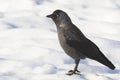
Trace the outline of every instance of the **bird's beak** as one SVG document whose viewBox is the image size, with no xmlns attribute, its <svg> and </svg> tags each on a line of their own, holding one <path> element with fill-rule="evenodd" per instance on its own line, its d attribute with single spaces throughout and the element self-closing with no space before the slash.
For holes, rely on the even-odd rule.
<svg viewBox="0 0 120 80">
<path fill-rule="evenodd" d="M 53 17 L 53 14 L 49 14 L 51 15 L 47 15 L 46 17 L 51 18 Z"/>
</svg>

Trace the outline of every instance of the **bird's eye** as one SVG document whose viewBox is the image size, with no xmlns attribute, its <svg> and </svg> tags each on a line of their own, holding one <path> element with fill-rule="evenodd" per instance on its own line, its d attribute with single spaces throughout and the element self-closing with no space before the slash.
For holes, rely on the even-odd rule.
<svg viewBox="0 0 120 80">
<path fill-rule="evenodd" d="M 60 16 L 58 15 L 57 13 L 56 17 Z"/>
</svg>

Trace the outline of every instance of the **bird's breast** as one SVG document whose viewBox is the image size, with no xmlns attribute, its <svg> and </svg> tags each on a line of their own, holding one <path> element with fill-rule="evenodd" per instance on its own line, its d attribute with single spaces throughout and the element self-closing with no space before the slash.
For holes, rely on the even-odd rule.
<svg viewBox="0 0 120 80">
<path fill-rule="evenodd" d="M 77 51 L 73 48 L 69 46 L 66 42 L 66 39 L 62 31 L 58 31 L 58 36 L 61 47 L 62 47 L 66 54 L 75 59 L 79 59 L 79 58 L 83 59 L 85 57 L 83 56 Z"/>
</svg>

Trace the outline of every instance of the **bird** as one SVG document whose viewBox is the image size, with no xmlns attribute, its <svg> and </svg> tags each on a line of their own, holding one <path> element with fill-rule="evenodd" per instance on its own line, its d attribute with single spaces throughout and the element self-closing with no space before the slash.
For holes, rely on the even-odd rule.
<svg viewBox="0 0 120 80">
<path fill-rule="evenodd" d="M 75 66 L 73 70 L 68 71 L 67 75 L 71 75 L 79 73 L 80 71 L 77 69 L 80 61 L 81 59 L 85 59 L 88 58 L 96 61 L 104 65 L 113 70 L 115 69 L 115 67 L 110 60 L 107 59 L 107 58 L 101 51 L 97 46 L 96 44 L 86 37 L 76 25 L 74 25 L 72 21 L 66 12 L 62 10 L 58 9 L 56 10 L 51 14 L 46 16 L 46 17 L 51 18 L 56 25 L 57 29 L 58 37 L 58 39 L 62 48 L 63 48 L 64 52 L 74 60 L 75 64 Z"/>
</svg>

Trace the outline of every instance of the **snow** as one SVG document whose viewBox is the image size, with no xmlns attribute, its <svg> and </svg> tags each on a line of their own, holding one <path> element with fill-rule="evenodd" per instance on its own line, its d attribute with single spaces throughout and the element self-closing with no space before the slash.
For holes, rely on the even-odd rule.
<svg viewBox="0 0 120 80">
<path fill-rule="evenodd" d="M 120 0 L 10 0 L 12 1 L 6 0 L 0 0 L 0 80 L 97 80 L 120 80 L 120 40 Z M 68 13 L 68 14 L 71 18 L 74 24 L 76 24 L 86 36 L 98 45 L 100 49 L 105 55 L 108 59 L 112 61 L 116 67 L 116 69 L 115 70 L 111 70 L 105 66 L 93 60 L 88 59 L 84 60 L 81 60 L 81 61 L 78 68 L 81 72 L 81 76 L 79 75 L 74 75 L 70 76 L 64 75 L 71 69 L 73 69 L 74 65 L 75 65 L 73 59 L 66 55 L 60 46 L 58 40 L 56 29 L 56 27 L 54 23 L 51 19 L 46 18 L 45 16 L 52 13 L 52 12 L 57 9 L 61 9 Z"/>
</svg>

